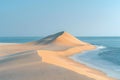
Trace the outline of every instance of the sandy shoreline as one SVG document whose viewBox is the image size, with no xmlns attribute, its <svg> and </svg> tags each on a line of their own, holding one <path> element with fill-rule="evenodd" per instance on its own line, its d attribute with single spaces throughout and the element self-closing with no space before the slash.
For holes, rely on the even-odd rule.
<svg viewBox="0 0 120 80">
<path fill-rule="evenodd" d="M 92 50 L 96 48 L 96 47 L 88 43 L 83 42 L 77 39 L 71 35 L 65 32 L 60 32 L 53 35 L 48 36 L 42 39 L 35 42 L 32 42 L 24 44 L 20 44 L 4 45 L 0 45 L 0 57 L 3 57 L 1 58 L 0 59 L 0 78 L 3 80 L 44 80 L 114 80 L 114 79 L 107 76 L 102 72 L 95 69 L 91 68 L 87 66 L 74 61 L 75 60 L 70 59 L 69 56 L 82 52 L 88 50 Z"/>
<path fill-rule="evenodd" d="M 83 47 L 81 50 L 81 47 L 77 47 L 66 51 L 53 51 L 39 50 L 38 53 L 42 58 L 42 61 L 46 63 L 48 63 L 62 67 L 73 71 L 86 76 L 92 78 L 96 80 L 115 80 L 112 78 L 107 77 L 104 73 L 95 69 L 91 68 L 87 66 L 74 61 L 72 59 L 68 58 L 70 56 L 79 53 L 77 52 L 82 52 L 88 50 L 92 50 L 96 48 L 93 46 L 89 46 L 91 47 Z M 70 52 L 74 50 L 76 52 Z"/>
</svg>

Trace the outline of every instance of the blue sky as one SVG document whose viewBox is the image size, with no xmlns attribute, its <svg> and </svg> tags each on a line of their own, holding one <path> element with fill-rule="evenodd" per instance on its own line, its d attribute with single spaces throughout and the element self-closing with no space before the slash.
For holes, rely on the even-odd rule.
<svg viewBox="0 0 120 80">
<path fill-rule="evenodd" d="M 66 31 L 76 36 L 120 36 L 120 0 L 0 0 L 0 36 L 44 36 L 49 34 L 54 33 L 61 31 Z"/>
</svg>

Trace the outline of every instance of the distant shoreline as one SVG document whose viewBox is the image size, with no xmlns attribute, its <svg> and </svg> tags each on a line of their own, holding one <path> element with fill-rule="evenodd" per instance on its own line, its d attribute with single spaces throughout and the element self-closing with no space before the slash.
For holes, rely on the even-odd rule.
<svg viewBox="0 0 120 80">
<path fill-rule="evenodd" d="M 0 45 L 8 45 L 17 44 L 21 44 L 19 43 L 0 43 Z"/>
</svg>

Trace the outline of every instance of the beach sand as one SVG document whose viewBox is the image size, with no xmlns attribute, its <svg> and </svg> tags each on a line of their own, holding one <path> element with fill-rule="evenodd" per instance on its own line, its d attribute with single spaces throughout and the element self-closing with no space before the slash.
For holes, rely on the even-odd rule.
<svg viewBox="0 0 120 80">
<path fill-rule="evenodd" d="M 74 61 L 68 57 L 83 51 L 95 49 L 96 47 L 88 43 L 80 41 L 73 36 L 66 32 L 60 32 L 52 35 L 50 35 L 40 40 L 23 44 L 14 44 L 6 45 L 0 44 L 0 79 L 3 80 L 114 80 L 114 79 L 107 76 L 102 72 L 95 69 L 91 68 L 87 66 Z"/>
</svg>

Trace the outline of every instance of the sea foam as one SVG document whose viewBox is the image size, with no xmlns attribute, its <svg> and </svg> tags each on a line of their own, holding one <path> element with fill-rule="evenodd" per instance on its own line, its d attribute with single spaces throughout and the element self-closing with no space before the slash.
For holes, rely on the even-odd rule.
<svg viewBox="0 0 120 80">
<path fill-rule="evenodd" d="M 95 45 L 97 49 L 104 49 L 108 47 L 100 45 Z"/>
</svg>

